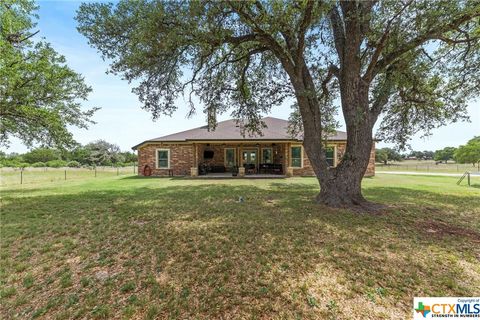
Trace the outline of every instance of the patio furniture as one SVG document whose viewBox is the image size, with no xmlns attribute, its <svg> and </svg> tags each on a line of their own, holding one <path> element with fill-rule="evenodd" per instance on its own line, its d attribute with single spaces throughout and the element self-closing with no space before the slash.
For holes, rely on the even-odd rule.
<svg viewBox="0 0 480 320">
<path fill-rule="evenodd" d="M 248 174 L 255 174 L 256 172 L 256 168 L 255 164 L 244 164 L 245 170 L 247 175 Z"/>
<path fill-rule="evenodd" d="M 209 173 L 225 173 L 226 171 L 226 170 L 225 166 L 221 165 L 209 165 L 204 163 L 199 165 L 199 171 L 198 169 L 199 175 L 205 175 Z"/>
<path fill-rule="evenodd" d="M 267 163 L 263 163 L 259 165 L 259 173 L 261 173 L 268 174 L 266 173 L 273 174 L 282 174 L 283 170 L 283 168 L 282 164 Z"/>
</svg>

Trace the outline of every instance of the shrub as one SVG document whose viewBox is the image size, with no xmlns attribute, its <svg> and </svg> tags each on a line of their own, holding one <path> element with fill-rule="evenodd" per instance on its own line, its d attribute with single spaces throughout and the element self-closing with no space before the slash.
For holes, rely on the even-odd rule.
<svg viewBox="0 0 480 320">
<path fill-rule="evenodd" d="M 66 162 L 62 160 L 50 160 L 52 161 L 49 161 L 45 164 L 49 167 L 56 168 L 58 168 L 66 166 Z"/>
<path fill-rule="evenodd" d="M 40 167 L 44 167 L 47 165 L 43 162 L 36 162 L 32 164 L 31 167 L 35 167 L 36 168 Z"/>
<path fill-rule="evenodd" d="M 81 164 L 77 161 L 71 161 L 67 163 L 67 166 L 73 168 L 80 168 L 81 166 Z"/>
<path fill-rule="evenodd" d="M 6 159 L 2 160 L 2 166 L 5 167 L 21 167 L 22 162 L 19 161 L 15 159 Z"/>
</svg>

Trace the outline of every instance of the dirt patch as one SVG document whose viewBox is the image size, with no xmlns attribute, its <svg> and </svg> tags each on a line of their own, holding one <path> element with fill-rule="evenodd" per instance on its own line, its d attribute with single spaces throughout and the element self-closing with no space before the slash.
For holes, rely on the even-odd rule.
<svg viewBox="0 0 480 320">
<path fill-rule="evenodd" d="M 451 235 L 456 236 L 460 236 L 470 238 L 471 241 L 480 243 L 480 233 L 474 230 L 453 225 L 444 222 L 431 220 L 427 220 L 419 223 L 418 226 L 425 232 L 429 234 L 441 236 L 447 236 Z"/>
</svg>

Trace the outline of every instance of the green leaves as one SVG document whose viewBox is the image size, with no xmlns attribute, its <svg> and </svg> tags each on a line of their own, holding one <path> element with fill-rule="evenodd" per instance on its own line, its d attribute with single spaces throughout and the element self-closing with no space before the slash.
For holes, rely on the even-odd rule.
<svg viewBox="0 0 480 320">
<path fill-rule="evenodd" d="M 45 41 L 33 42 L 32 37 L 36 32 L 29 30 L 35 26 L 31 19 L 36 8 L 32 1 L 10 1 L 0 7 L 0 20 L 2 24 L 0 43 L 1 58 L 0 59 L 0 144 L 8 144 L 10 137 L 20 138 L 28 147 L 36 143 L 48 146 L 53 146 L 61 148 L 73 146 L 75 142 L 67 126 L 86 128 L 88 124 L 92 123 L 91 118 L 97 107 L 83 112 L 80 100 L 86 100 L 91 89 L 84 82 L 83 77 L 75 72 L 67 66 L 65 58 L 59 54 Z"/>
<path fill-rule="evenodd" d="M 477 136 L 470 140 L 469 140 L 467 144 L 463 146 L 460 146 L 456 151 L 454 155 L 456 161 L 460 163 L 471 163 L 474 165 L 480 162 L 480 136 Z"/>
</svg>

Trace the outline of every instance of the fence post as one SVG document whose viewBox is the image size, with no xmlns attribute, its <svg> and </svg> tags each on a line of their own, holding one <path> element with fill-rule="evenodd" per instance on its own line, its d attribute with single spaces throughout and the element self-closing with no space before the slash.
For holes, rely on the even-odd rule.
<svg viewBox="0 0 480 320">
<path fill-rule="evenodd" d="M 117 177 L 119 174 L 119 167 L 117 165 Z"/>
<path fill-rule="evenodd" d="M 23 167 L 21 170 L 21 179 L 20 184 L 23 184 Z"/>
<path fill-rule="evenodd" d="M 64 173 L 64 179 L 66 182 L 67 178 L 67 171 L 65 168 Z"/>
<path fill-rule="evenodd" d="M 470 186 L 470 174 L 468 171 L 467 177 L 468 181 L 468 185 Z"/>
<path fill-rule="evenodd" d="M 94 169 L 95 173 L 95 177 L 97 177 L 97 168 L 95 167 Z"/>
<path fill-rule="evenodd" d="M 135 169 L 135 167 L 136 163 L 134 161 L 133 163 L 133 171 L 134 175 L 136 170 Z"/>
</svg>

